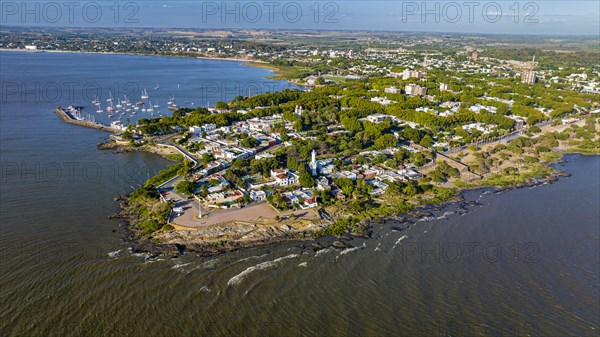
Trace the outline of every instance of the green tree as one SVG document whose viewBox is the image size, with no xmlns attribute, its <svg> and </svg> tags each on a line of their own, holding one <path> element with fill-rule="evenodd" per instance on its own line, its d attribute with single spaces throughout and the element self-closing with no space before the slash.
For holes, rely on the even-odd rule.
<svg viewBox="0 0 600 337">
<path fill-rule="evenodd" d="M 421 146 L 428 148 L 430 148 L 434 143 L 433 139 L 428 135 L 425 135 L 421 140 L 419 143 Z"/>
<path fill-rule="evenodd" d="M 424 155 L 422 153 L 418 152 L 410 154 L 410 158 L 411 162 L 415 164 L 417 166 L 421 166 L 425 164 L 426 163 L 426 159 Z"/>
<path fill-rule="evenodd" d="M 378 138 L 377 139 L 374 144 L 375 148 L 380 149 L 384 149 L 390 147 L 395 147 L 397 143 L 397 140 L 394 135 L 390 134 L 387 134 L 383 135 Z"/>
<path fill-rule="evenodd" d="M 247 137 L 241 141 L 240 146 L 246 148 L 253 148 L 257 146 L 258 145 L 258 141 L 255 138 L 251 137 Z"/>
<path fill-rule="evenodd" d="M 121 136 L 122 139 L 129 142 L 129 143 L 133 145 L 134 144 L 134 140 L 133 136 L 129 130 L 127 130 L 123 132 Z"/>
<path fill-rule="evenodd" d="M 188 195 L 192 194 L 195 188 L 195 183 L 192 182 L 187 180 L 181 180 L 175 187 L 176 191 L 181 194 Z"/>
<path fill-rule="evenodd" d="M 224 110 L 228 108 L 228 107 L 227 103 L 226 103 L 222 101 L 217 101 L 215 107 L 217 108 L 215 109 Z"/>
<path fill-rule="evenodd" d="M 305 172 L 300 173 L 299 177 L 299 181 L 302 186 L 306 188 L 310 188 L 315 186 L 316 182 L 316 181 L 311 175 L 311 174 L 305 171 Z"/>
<path fill-rule="evenodd" d="M 408 196 L 413 196 L 417 194 L 418 192 L 417 188 L 412 184 L 410 184 L 403 188 L 403 193 Z"/>
<path fill-rule="evenodd" d="M 178 176 L 179 175 L 184 177 L 187 176 L 192 166 L 192 164 L 190 161 L 186 160 L 184 160 L 182 166 L 178 172 Z"/>
<path fill-rule="evenodd" d="M 202 160 L 204 163 L 208 163 L 212 162 L 215 158 L 214 154 L 211 152 L 206 152 L 202 154 Z"/>
</svg>

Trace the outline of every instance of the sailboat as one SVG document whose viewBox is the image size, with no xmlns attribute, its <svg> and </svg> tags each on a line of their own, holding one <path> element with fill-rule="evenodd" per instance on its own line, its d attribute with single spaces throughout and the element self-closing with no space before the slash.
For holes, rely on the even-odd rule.
<svg viewBox="0 0 600 337">
<path fill-rule="evenodd" d="M 119 97 L 118 100 L 118 101 L 116 105 L 116 108 L 120 108 L 122 107 L 122 103 Z"/>
<path fill-rule="evenodd" d="M 146 110 L 146 111 L 151 112 L 153 111 L 153 107 L 151 102 L 149 100 L 148 107 Z"/>
<path fill-rule="evenodd" d="M 154 90 L 158 90 L 159 88 L 159 86 L 157 82 L 156 83 L 156 84 L 154 88 Z"/>
<path fill-rule="evenodd" d="M 112 94 L 109 91 L 110 97 L 107 101 L 109 102 L 109 107 L 106 108 L 107 112 L 114 112 L 115 110 L 115 108 L 113 104 Z M 110 115 L 109 116 L 110 118 Z"/>
<path fill-rule="evenodd" d="M 147 92 L 146 89 L 143 89 L 141 97 L 141 99 L 148 99 L 149 97 Z"/>
<path fill-rule="evenodd" d="M 99 102 L 96 104 L 98 107 L 99 108 L 95 111 L 98 113 L 102 113 L 103 111 Z"/>
</svg>

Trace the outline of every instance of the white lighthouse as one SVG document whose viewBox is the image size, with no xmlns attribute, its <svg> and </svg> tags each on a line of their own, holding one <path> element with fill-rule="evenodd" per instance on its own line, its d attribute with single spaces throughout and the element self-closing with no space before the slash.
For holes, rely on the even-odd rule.
<svg viewBox="0 0 600 337">
<path fill-rule="evenodd" d="M 317 176 L 317 169 L 316 156 L 316 152 L 313 148 L 311 155 L 311 159 L 310 168 L 312 172 L 312 176 Z"/>
</svg>

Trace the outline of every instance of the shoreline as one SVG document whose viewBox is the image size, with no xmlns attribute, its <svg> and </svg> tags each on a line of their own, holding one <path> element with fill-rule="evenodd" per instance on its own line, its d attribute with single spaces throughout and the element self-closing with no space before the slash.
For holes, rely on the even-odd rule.
<svg viewBox="0 0 600 337">
<path fill-rule="evenodd" d="M 125 52 L 105 52 L 85 51 L 63 50 L 30 50 L 20 49 L 0 48 L 0 52 L 13 52 L 36 53 L 55 53 L 78 54 L 116 55 L 142 56 L 155 57 L 162 57 L 185 58 L 199 59 L 220 61 L 237 62 L 243 64 L 241 65 L 261 69 L 267 69 L 272 71 L 272 74 L 264 76 L 264 78 L 277 81 L 284 81 L 294 85 L 300 85 L 290 80 L 285 78 L 282 70 L 276 66 L 270 64 L 270 63 L 263 60 L 236 58 L 230 57 L 202 56 L 167 54 L 149 54 Z"/>
<path fill-rule="evenodd" d="M 149 54 L 130 52 L 111 52 L 89 51 L 67 50 L 33 50 L 4 48 L 0 48 L 0 52 L 4 51 L 13 52 L 36 53 L 61 53 L 84 54 L 112 55 L 124 55 L 139 56 L 162 57 L 187 58 L 207 59 L 212 60 L 234 61 L 239 62 L 245 62 L 268 63 L 261 60 L 246 59 L 238 58 L 229 58 L 231 57 L 222 58 L 214 56 L 198 56 L 175 54 Z"/>
<path fill-rule="evenodd" d="M 132 247 L 132 252 L 148 254 L 148 260 L 163 256 L 177 257 L 186 253 L 193 253 L 204 257 L 213 256 L 248 248 L 263 248 L 269 245 L 288 242 L 296 243 L 305 247 L 309 247 L 316 251 L 328 248 L 345 249 L 358 247 L 353 244 L 356 240 L 371 238 L 372 227 L 377 224 L 392 225 L 392 230 L 403 231 L 410 228 L 420 221 L 428 221 L 435 217 L 432 211 L 439 211 L 448 207 L 457 206 L 459 215 L 463 215 L 471 211 L 467 208 L 481 205 L 475 200 L 470 200 L 465 198 L 464 194 L 468 192 L 481 191 L 491 191 L 495 193 L 539 186 L 555 183 L 562 177 L 569 177 L 570 173 L 563 171 L 558 171 L 547 177 L 534 179 L 518 185 L 505 187 L 481 186 L 461 189 L 448 200 L 439 204 L 431 204 L 417 205 L 408 211 L 391 215 L 378 219 L 363 219 L 360 223 L 366 234 L 359 235 L 349 232 L 341 236 L 305 237 L 284 235 L 264 237 L 253 241 L 241 242 L 226 240 L 218 245 L 201 240 L 195 242 L 161 243 L 154 241 L 155 237 L 146 239 L 139 236 L 140 231 L 124 216 L 115 217 L 124 220 L 125 239 Z M 167 233 L 181 233 L 177 229 Z M 564 155 L 583 155 L 579 154 L 565 153 Z M 123 198 L 119 207 L 123 207 Z M 400 227 L 393 223 L 399 223 Z"/>
<path fill-rule="evenodd" d="M 221 61 L 236 62 L 242 63 L 243 65 L 250 66 L 255 68 L 268 69 L 272 70 L 278 76 L 277 72 L 278 68 L 270 65 L 270 63 L 263 60 L 229 57 L 207 56 L 182 55 L 172 54 L 149 54 L 129 52 L 108 52 L 88 51 L 66 50 L 32 50 L 9 48 L 0 48 L 0 52 L 12 52 L 35 53 L 55 53 L 78 54 L 116 55 L 142 56 L 155 57 L 191 58 L 198 59 Z M 272 76 L 265 76 L 266 78 L 273 79 Z M 280 78 L 279 78 L 275 80 L 285 80 Z M 258 66 L 260 65 L 266 65 L 264 66 Z"/>
<path fill-rule="evenodd" d="M 258 224 L 243 223 L 236 221 L 212 225 L 206 228 L 192 230 L 175 228 L 166 230 L 161 230 L 149 236 L 145 236 L 135 223 L 139 220 L 131 217 L 129 201 L 129 196 L 118 196 L 119 211 L 109 218 L 121 220 L 120 226 L 125 229 L 125 240 L 132 245 L 133 252 L 148 254 L 150 259 L 160 256 L 169 256 L 174 257 L 187 253 L 194 253 L 200 256 L 212 256 L 247 248 L 257 248 L 279 243 L 292 242 L 311 247 L 316 250 L 332 247 L 339 249 L 353 248 L 352 242 L 357 239 L 367 239 L 371 237 L 372 227 L 376 224 L 387 224 L 391 222 L 400 222 L 405 225 L 396 229 L 400 231 L 407 229 L 419 221 L 430 219 L 433 211 L 456 205 L 462 210 L 466 206 L 475 206 L 477 201 L 465 199 L 465 193 L 480 190 L 491 190 L 495 193 L 555 183 L 562 177 L 569 177 L 570 173 L 556 169 L 554 165 L 565 162 L 564 156 L 573 155 L 584 156 L 597 154 L 584 154 L 566 151 L 560 151 L 560 157 L 554 162 L 549 162 L 544 165 L 554 170 L 548 176 L 531 178 L 526 181 L 516 185 L 506 186 L 487 186 L 482 184 L 466 187 L 457 187 L 456 193 L 446 200 L 436 204 L 427 203 L 415 205 L 410 210 L 376 218 L 370 217 L 359 221 L 360 232 L 349 231 L 340 236 L 327 235 L 320 237 L 314 235 L 321 228 L 314 228 L 310 231 L 305 228 L 276 231 L 286 225 L 277 223 L 274 219 L 259 227 L 267 230 L 251 240 L 237 240 L 228 238 L 231 234 L 235 234 L 235 227 L 241 228 L 251 226 L 256 229 Z M 207 237 L 205 232 L 213 230 L 213 237 Z M 148 151 L 143 148 L 136 148 L 135 151 Z"/>
<path fill-rule="evenodd" d="M 487 178 L 474 184 L 456 186 L 453 194 L 440 199 L 416 199 L 409 210 L 377 215 L 365 215 L 356 219 L 354 228 L 348 227 L 342 235 L 337 236 L 321 231 L 328 229 L 336 221 L 322 222 L 320 226 L 314 226 L 319 222 L 312 222 L 307 226 L 299 227 L 282 222 L 276 218 L 265 218 L 259 222 L 253 221 L 230 220 L 200 228 L 189 229 L 181 226 L 175 226 L 167 221 L 157 230 L 145 234 L 140 227 L 143 219 L 135 216 L 134 208 L 150 201 L 155 205 L 162 202 L 158 200 L 147 199 L 140 204 L 139 200 L 132 201 L 132 194 L 115 198 L 119 202 L 119 211 L 108 218 L 122 220 L 121 226 L 125 228 L 125 237 L 135 252 L 147 253 L 153 256 L 160 255 L 180 255 L 186 252 L 192 252 L 205 256 L 209 256 L 245 248 L 265 246 L 271 244 L 292 241 L 312 245 L 316 249 L 323 249 L 323 245 L 344 248 L 355 238 L 370 238 L 372 226 L 377 223 L 385 223 L 412 215 L 417 220 L 428 216 L 429 209 L 445 207 L 449 205 L 464 202 L 464 192 L 489 188 L 495 191 L 502 191 L 551 183 L 568 174 L 553 167 L 554 164 L 562 162 L 565 155 L 571 154 L 584 155 L 598 155 L 594 153 L 586 154 L 578 153 L 577 148 L 554 147 L 555 158 L 546 160 L 542 165 L 550 170 L 540 172 L 523 180 L 499 184 L 490 183 Z M 164 149 L 154 149 L 152 143 L 139 146 L 133 146 L 111 140 L 100 144 L 97 148 L 114 150 L 118 153 L 141 151 L 156 154 L 171 160 L 168 153 L 164 153 Z M 129 205 L 130 200 L 134 205 Z"/>
</svg>

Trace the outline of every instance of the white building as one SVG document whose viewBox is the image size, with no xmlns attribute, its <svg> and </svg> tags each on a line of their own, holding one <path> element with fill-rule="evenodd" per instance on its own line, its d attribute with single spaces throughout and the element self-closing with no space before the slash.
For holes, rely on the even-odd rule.
<svg viewBox="0 0 600 337">
<path fill-rule="evenodd" d="M 407 95 L 416 96 L 423 96 L 427 95 L 427 91 L 428 91 L 426 87 L 422 87 L 418 85 L 412 84 L 407 84 L 405 87 L 405 91 Z"/>
<path fill-rule="evenodd" d="M 374 97 L 370 99 L 371 102 L 375 102 L 381 104 L 385 106 L 392 103 L 395 103 L 395 101 L 390 100 L 386 98 L 378 97 Z"/>
<path fill-rule="evenodd" d="M 311 189 L 301 189 L 293 191 L 284 193 L 283 196 L 287 203 L 291 206 L 295 204 L 299 206 L 302 210 L 303 209 L 313 208 L 318 206 L 317 198 L 313 195 Z"/>
<path fill-rule="evenodd" d="M 265 159 L 276 158 L 276 156 L 270 153 L 264 152 L 263 153 L 257 154 L 254 156 L 255 160 Z"/>
<path fill-rule="evenodd" d="M 386 88 L 384 90 L 385 93 L 397 94 L 401 94 L 402 93 L 401 89 L 397 88 L 394 86 Z"/>
<path fill-rule="evenodd" d="M 276 170 L 272 170 L 271 173 L 271 177 L 275 179 L 276 183 L 280 186 L 284 186 L 293 185 L 297 184 L 299 179 L 298 175 L 294 172 L 290 170 L 284 169 L 278 169 Z"/>
<path fill-rule="evenodd" d="M 252 201 L 261 201 L 265 200 L 268 194 L 271 194 L 267 191 L 260 190 L 256 191 L 254 191 L 254 190 L 250 192 L 250 195 L 249 195 Z"/>
<path fill-rule="evenodd" d="M 205 132 L 207 132 L 207 133 L 216 129 L 216 124 L 215 124 L 209 123 L 211 124 L 205 124 L 201 126 L 191 126 L 188 131 L 192 134 L 196 135 L 200 135 Z"/>
</svg>

